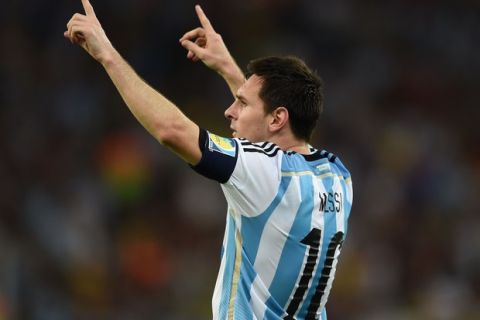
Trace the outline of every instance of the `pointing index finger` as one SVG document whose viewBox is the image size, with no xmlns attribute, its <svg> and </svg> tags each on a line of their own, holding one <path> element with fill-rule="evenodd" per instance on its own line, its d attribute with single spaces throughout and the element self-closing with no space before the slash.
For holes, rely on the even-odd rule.
<svg viewBox="0 0 480 320">
<path fill-rule="evenodd" d="M 81 0 L 82 2 L 83 7 L 87 16 L 96 16 L 94 11 L 93 7 L 89 1 L 90 0 Z"/>
<path fill-rule="evenodd" d="M 196 5 L 195 8 L 197 15 L 203 28 L 207 31 L 213 31 L 214 33 L 214 30 L 209 20 L 205 14 L 203 10 L 200 6 L 201 5 Z M 89 1 L 87 0 L 81 0 L 84 1 Z"/>
</svg>

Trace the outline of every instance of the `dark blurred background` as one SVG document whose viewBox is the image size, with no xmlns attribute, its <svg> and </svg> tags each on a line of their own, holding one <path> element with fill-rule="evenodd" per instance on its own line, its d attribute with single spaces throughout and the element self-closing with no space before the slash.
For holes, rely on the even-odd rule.
<svg viewBox="0 0 480 320">
<path fill-rule="evenodd" d="M 326 84 L 326 109 L 313 143 L 339 155 L 352 172 L 355 194 L 348 235 L 327 309 L 330 319 L 440 319 L 480 319 L 480 150 L 479 146 L 480 2 L 472 0 L 443 1 L 267 0 L 223 1 L 199 1 L 242 68 L 252 59 L 264 55 L 294 54 L 304 58 L 322 76 Z M 217 184 L 198 176 L 149 136 L 128 111 L 102 68 L 81 49 L 62 37 L 70 16 L 82 9 L 79 1 L 6 0 L 1 3 L 0 23 L 0 319 L 211 319 L 210 301 L 218 267 L 227 206 Z M 233 101 L 223 80 L 200 63 L 193 64 L 177 41 L 184 32 L 198 26 L 193 1 L 117 0 L 97 0 L 92 2 L 110 39 L 141 76 L 177 104 L 202 127 L 230 136 L 222 111 Z"/>
</svg>

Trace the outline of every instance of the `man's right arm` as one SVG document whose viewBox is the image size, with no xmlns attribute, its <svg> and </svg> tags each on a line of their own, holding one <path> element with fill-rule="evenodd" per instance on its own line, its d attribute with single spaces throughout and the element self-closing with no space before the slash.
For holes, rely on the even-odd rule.
<svg viewBox="0 0 480 320">
<path fill-rule="evenodd" d="M 242 71 L 233 58 L 226 47 L 220 34 L 216 32 L 200 6 L 198 4 L 195 9 L 202 26 L 185 33 L 180 40 L 181 45 L 188 50 L 187 57 L 194 61 L 200 60 L 207 66 L 222 76 L 227 83 L 234 97 L 239 89 L 245 81 L 245 77 Z"/>
<path fill-rule="evenodd" d="M 187 117 L 171 102 L 145 82 L 120 55 L 111 44 L 95 14 L 93 7 L 88 0 L 81 0 L 86 14 L 75 13 L 68 23 L 64 36 L 72 42 L 80 45 L 96 60 L 101 63 L 132 113 L 145 128 L 161 143 L 187 162 L 193 165 L 197 164 L 201 159 L 202 154 L 198 144 L 199 134 L 199 127 Z"/>
</svg>

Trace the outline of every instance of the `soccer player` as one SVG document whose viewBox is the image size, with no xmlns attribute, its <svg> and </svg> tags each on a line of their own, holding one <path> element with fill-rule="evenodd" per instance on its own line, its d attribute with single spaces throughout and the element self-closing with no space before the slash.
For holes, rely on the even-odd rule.
<svg viewBox="0 0 480 320">
<path fill-rule="evenodd" d="M 188 50 L 187 57 L 195 61 L 201 60 L 225 79 L 235 97 L 234 103 L 224 112 L 233 132 L 233 138 L 220 137 L 209 131 L 200 128 L 183 114 L 176 106 L 142 80 L 113 47 L 101 26 L 89 1 L 81 0 L 86 14 L 75 13 L 68 23 L 64 36 L 82 47 L 103 66 L 131 111 L 138 120 L 156 139 L 189 164 L 199 173 L 220 183 L 228 204 L 225 234 L 221 254 L 221 262 L 212 302 L 214 319 L 326 319 L 326 304 L 334 277 L 338 258 L 347 230 L 347 223 L 352 203 L 352 187 L 350 175 L 338 157 L 324 150 L 316 150 L 308 143 L 322 108 L 323 100 L 321 80 L 299 59 L 291 57 L 270 57 L 253 60 L 248 67 L 249 75 L 246 79 L 200 7 L 195 7 L 201 26 L 185 34 L 179 41 Z"/>
</svg>

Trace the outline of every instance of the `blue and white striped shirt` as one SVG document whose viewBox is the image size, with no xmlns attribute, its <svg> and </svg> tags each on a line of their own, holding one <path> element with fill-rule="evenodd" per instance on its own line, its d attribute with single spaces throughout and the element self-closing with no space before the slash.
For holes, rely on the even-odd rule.
<svg viewBox="0 0 480 320">
<path fill-rule="evenodd" d="M 219 272 L 212 301 L 214 319 L 233 319 L 237 320 L 258 319 L 326 319 L 325 307 L 333 281 L 339 254 L 347 231 L 347 225 L 353 198 L 350 174 L 338 158 L 327 151 L 318 151 L 312 148 L 310 155 L 302 155 L 295 152 L 283 151 L 273 143 L 252 143 L 246 140 L 223 138 L 202 130 L 200 141 L 203 154 L 201 162 L 193 169 L 220 182 L 228 204 L 228 211 Z"/>
</svg>

